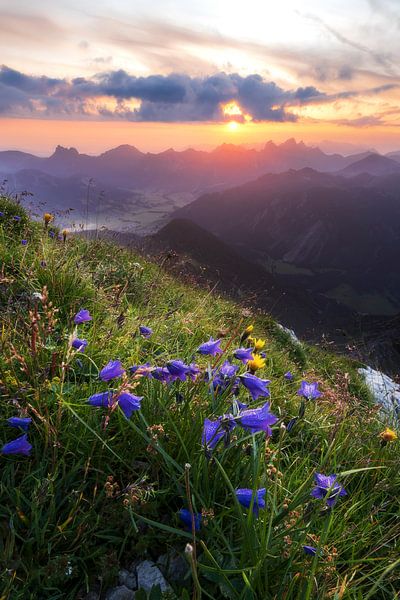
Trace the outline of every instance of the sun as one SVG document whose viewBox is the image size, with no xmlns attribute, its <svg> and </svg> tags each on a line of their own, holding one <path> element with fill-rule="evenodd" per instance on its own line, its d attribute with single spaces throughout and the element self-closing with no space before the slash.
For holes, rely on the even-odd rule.
<svg viewBox="0 0 400 600">
<path fill-rule="evenodd" d="M 239 128 L 239 123 L 236 121 L 229 121 L 227 125 L 228 130 L 231 132 L 236 132 Z"/>
</svg>

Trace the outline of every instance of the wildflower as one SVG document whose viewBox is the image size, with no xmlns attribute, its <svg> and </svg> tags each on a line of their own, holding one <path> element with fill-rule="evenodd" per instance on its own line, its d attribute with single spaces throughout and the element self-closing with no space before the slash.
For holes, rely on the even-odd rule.
<svg viewBox="0 0 400 600">
<path fill-rule="evenodd" d="M 87 346 L 88 344 L 87 340 L 86 339 L 82 339 L 76 338 L 71 342 L 71 346 L 79 352 L 83 352 Z"/>
<path fill-rule="evenodd" d="M 298 395 L 303 396 L 307 400 L 314 400 L 322 395 L 318 388 L 318 382 L 311 383 L 307 383 L 304 379 L 301 383 L 301 386 L 297 392 Z"/>
<path fill-rule="evenodd" d="M 43 268 L 45 268 L 47 266 L 47 262 L 45 260 L 41 260 L 40 262 L 40 266 Z"/>
<path fill-rule="evenodd" d="M 321 474 L 315 473 L 314 477 L 315 481 L 315 488 L 311 491 L 311 496 L 318 499 L 326 499 L 327 506 L 331 507 L 335 504 L 338 498 L 347 495 L 347 493 L 343 486 L 340 485 L 337 481 L 336 475 L 332 474 L 328 476 Z"/>
<path fill-rule="evenodd" d="M 179 379 L 182 381 L 185 381 L 187 373 L 190 371 L 190 367 L 182 362 L 184 361 L 177 359 L 179 360 L 173 360 L 168 362 L 166 366 L 169 372 L 172 376 L 172 380 Z"/>
<path fill-rule="evenodd" d="M 156 367 L 151 371 L 151 376 L 155 379 L 164 383 L 170 383 L 173 379 L 173 377 L 167 367 Z"/>
<path fill-rule="evenodd" d="M 179 517 L 189 531 L 192 531 L 193 523 L 192 516 L 191 512 L 187 509 L 180 509 L 179 513 Z M 201 513 L 194 513 L 193 518 L 194 516 L 194 523 L 195 531 L 199 531 L 201 528 Z"/>
<path fill-rule="evenodd" d="M 270 412 L 270 404 L 266 402 L 262 407 L 254 409 L 244 410 L 238 414 L 237 420 L 243 428 L 253 433 L 260 431 L 265 431 L 268 436 L 272 435 L 271 425 L 275 424 L 278 420 L 276 416 Z"/>
<path fill-rule="evenodd" d="M 104 368 L 100 371 L 99 376 L 102 381 L 109 381 L 109 380 L 121 377 L 125 372 L 120 361 L 118 360 L 110 360 Z"/>
<path fill-rule="evenodd" d="M 263 488 L 256 490 L 255 490 L 245 488 L 241 489 L 236 489 L 235 493 L 238 501 L 243 506 L 249 509 L 253 500 L 253 515 L 258 516 L 259 508 L 265 508 L 265 500 L 266 488 Z"/>
<path fill-rule="evenodd" d="M 239 376 L 241 382 L 249 391 L 251 395 L 253 400 L 257 400 L 258 397 L 263 396 L 269 397 L 270 393 L 267 387 L 271 381 L 262 379 L 254 375 L 249 373 L 244 374 Z"/>
<path fill-rule="evenodd" d="M 7 455 L 21 454 L 29 456 L 32 448 L 32 446 L 28 441 L 26 433 L 8 443 L 7 443 L 2 447 L 1 452 Z"/>
<path fill-rule="evenodd" d="M 28 429 L 32 420 L 31 418 L 10 417 L 7 421 L 8 424 L 12 427 L 19 428 L 25 431 L 28 431 Z"/>
<path fill-rule="evenodd" d="M 247 364 L 249 371 L 253 373 L 259 369 L 264 367 L 265 365 L 265 358 L 263 358 L 259 355 L 255 354 L 253 360 L 250 360 Z"/>
<path fill-rule="evenodd" d="M 303 549 L 305 554 L 315 556 L 317 553 L 317 548 L 311 546 L 305 545 L 304 544 Z"/>
<path fill-rule="evenodd" d="M 386 443 L 395 441 L 398 437 L 395 431 L 387 427 L 386 429 L 379 434 L 379 436 L 383 443 L 387 444 Z"/>
<path fill-rule="evenodd" d="M 215 355 L 223 352 L 223 351 L 219 345 L 221 341 L 220 339 L 216 340 L 213 339 L 213 337 L 210 337 L 210 340 L 200 345 L 197 351 L 201 354 L 215 356 Z"/>
<path fill-rule="evenodd" d="M 222 366 L 218 369 L 214 370 L 211 378 L 207 373 L 206 378 L 208 380 L 212 379 L 212 384 L 214 389 L 221 393 L 227 389 L 229 385 L 233 384 L 236 373 L 238 369 L 237 365 L 232 365 L 229 361 L 225 361 Z"/>
<path fill-rule="evenodd" d="M 243 332 L 241 336 L 240 341 L 242 342 L 249 338 L 254 328 L 254 326 L 253 325 L 249 325 Z"/>
<path fill-rule="evenodd" d="M 21 216 L 17 215 L 16 215 L 14 217 L 13 215 L 13 220 L 17 222 L 21 221 Z"/>
<path fill-rule="evenodd" d="M 4 217 L 4 212 L 0 211 L 0 218 Z"/>
<path fill-rule="evenodd" d="M 63 241 L 65 242 L 68 234 L 68 230 L 67 229 L 63 229 L 62 232 Z"/>
<path fill-rule="evenodd" d="M 253 338 L 249 338 L 249 342 L 251 339 L 251 343 L 255 351 L 259 351 L 263 349 L 265 347 L 266 341 L 260 338 L 259 339 Z"/>
<path fill-rule="evenodd" d="M 150 327 L 140 325 L 139 328 L 140 333 L 144 338 L 148 338 L 152 335 L 153 331 Z"/>
<path fill-rule="evenodd" d="M 79 324 L 93 320 L 92 319 L 92 317 L 87 309 L 82 309 L 78 311 L 79 312 L 75 315 L 74 320 L 75 324 Z"/>
<path fill-rule="evenodd" d="M 205 419 L 204 421 L 202 437 L 202 445 L 210 450 L 214 449 L 222 438 L 226 437 L 229 430 L 235 428 L 235 423 L 232 419 L 224 417 L 219 417 L 217 420 L 213 421 L 209 419 Z"/>
<path fill-rule="evenodd" d="M 136 396 L 127 392 L 124 392 L 118 396 L 117 401 L 126 418 L 129 419 L 134 411 L 140 410 L 141 406 L 141 401 L 143 397 Z"/>
<path fill-rule="evenodd" d="M 110 407 L 112 404 L 112 399 L 113 393 L 110 391 L 105 391 L 107 392 L 103 392 L 95 394 L 89 397 L 87 403 L 93 406 L 99 407 Z"/>
<path fill-rule="evenodd" d="M 288 380 L 288 381 L 292 381 L 294 378 L 293 374 L 289 371 L 284 374 L 284 378 Z"/>
<path fill-rule="evenodd" d="M 200 371 L 199 367 L 194 363 L 191 363 L 189 366 L 189 371 L 188 369 L 187 376 L 193 381 L 195 381 Z"/>
<path fill-rule="evenodd" d="M 28 241 L 26 239 L 22 239 L 21 242 L 22 245 L 25 246 L 27 245 Z"/>
<path fill-rule="evenodd" d="M 244 364 L 246 364 L 249 360 L 253 360 L 254 356 L 253 357 L 253 352 L 251 348 L 240 348 L 236 350 L 235 349 L 234 354 L 233 354 L 235 358 L 239 360 Z"/>
<path fill-rule="evenodd" d="M 53 219 L 53 215 L 50 213 L 44 213 L 43 217 L 45 225 L 46 227 Z"/>
<path fill-rule="evenodd" d="M 135 365 L 129 368 L 130 373 L 135 375 L 139 375 L 148 378 L 152 376 L 153 366 L 152 368 L 150 362 L 148 362 L 142 365 Z"/>
<path fill-rule="evenodd" d="M 55 236 L 55 232 L 53 231 L 49 231 L 49 236 L 52 238 L 56 237 Z"/>
</svg>

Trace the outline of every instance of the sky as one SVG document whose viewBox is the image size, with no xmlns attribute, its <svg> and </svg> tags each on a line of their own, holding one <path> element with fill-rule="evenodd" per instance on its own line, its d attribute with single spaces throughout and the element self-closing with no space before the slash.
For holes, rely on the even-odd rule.
<svg viewBox="0 0 400 600">
<path fill-rule="evenodd" d="M 400 0 L 279 0 L 248 0 L 242 3 L 225 0 L 44 0 L 34 3 L 30 0 L 0 0 L 0 148 L 19 149 L 45 154 L 51 152 L 56 144 L 77 147 L 80 151 L 95 153 L 120 144 L 130 143 L 143 150 L 156 151 L 171 147 L 213 147 L 223 141 L 256 145 L 271 139 L 278 142 L 293 137 L 315 145 L 327 139 L 335 150 L 375 148 L 383 152 L 400 148 Z"/>
</svg>

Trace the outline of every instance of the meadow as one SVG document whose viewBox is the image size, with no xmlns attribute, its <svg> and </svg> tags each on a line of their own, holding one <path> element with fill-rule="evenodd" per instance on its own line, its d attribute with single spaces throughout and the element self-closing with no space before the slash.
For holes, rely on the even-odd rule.
<svg viewBox="0 0 400 600">
<path fill-rule="evenodd" d="M 397 425 L 374 404 L 357 372 L 357 363 L 292 340 L 269 316 L 232 302 L 211 291 L 172 277 L 158 263 L 106 241 L 76 237 L 60 231 L 50 215 L 34 223 L 21 205 L 5 197 L 0 199 L 0 305 L 1 309 L 0 408 L 0 540 L 1 600 L 83 599 L 94 588 L 100 599 L 116 583 L 119 570 L 135 560 L 178 554 L 184 557 L 187 573 L 164 594 L 155 587 L 149 598 L 264 600 L 391 600 L 400 596 L 399 443 L 396 438 Z M 146 599 L 146 592 L 136 592 L 137 600 Z"/>
</svg>

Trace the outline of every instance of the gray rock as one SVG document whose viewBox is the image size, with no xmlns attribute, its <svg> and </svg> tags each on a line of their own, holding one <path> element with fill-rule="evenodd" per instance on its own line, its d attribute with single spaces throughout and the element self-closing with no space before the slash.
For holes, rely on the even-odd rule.
<svg viewBox="0 0 400 600">
<path fill-rule="evenodd" d="M 146 591 L 150 591 L 154 586 L 159 585 L 162 592 L 171 590 L 170 586 L 169 586 L 160 570 L 153 561 L 145 560 L 137 565 L 136 569 L 138 589 L 142 589 Z"/>
<path fill-rule="evenodd" d="M 100 596 L 97 592 L 93 591 L 90 591 L 84 598 L 84 600 L 99 600 Z"/>
<path fill-rule="evenodd" d="M 125 569 L 121 569 L 119 572 L 119 581 L 120 585 L 124 585 L 128 588 L 132 590 L 138 589 L 137 588 L 137 577 L 134 569 L 131 570 L 133 571 L 129 571 Z"/>
<path fill-rule="evenodd" d="M 135 593 L 124 585 L 110 589 L 106 595 L 106 600 L 134 600 L 135 596 Z"/>
<path fill-rule="evenodd" d="M 373 369 L 367 366 L 367 367 L 358 369 L 359 374 L 363 377 L 368 388 L 375 402 L 382 405 L 383 409 L 389 417 L 396 419 L 400 419 L 400 385 L 397 383 L 387 375 L 379 371 Z"/>
</svg>

